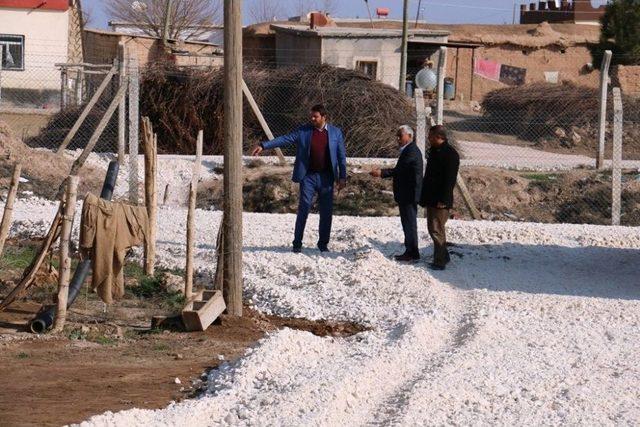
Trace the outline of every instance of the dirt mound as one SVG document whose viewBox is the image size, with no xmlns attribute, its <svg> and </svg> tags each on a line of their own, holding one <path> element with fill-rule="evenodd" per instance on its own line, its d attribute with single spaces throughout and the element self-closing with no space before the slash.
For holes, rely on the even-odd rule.
<svg viewBox="0 0 640 427">
<path fill-rule="evenodd" d="M 396 155 L 394 132 L 400 125 L 415 122 L 414 111 L 410 100 L 393 88 L 373 80 L 355 71 L 325 66 L 279 68 L 270 70 L 247 67 L 244 71 L 244 78 L 274 134 L 278 135 L 292 131 L 298 126 L 307 122 L 308 108 L 315 103 L 324 103 L 330 112 L 330 121 L 342 128 L 345 134 L 348 155 L 360 157 Z M 223 128 L 223 70 L 193 70 L 177 69 L 166 66 L 156 66 L 145 73 L 141 90 L 141 113 L 150 117 L 158 134 L 158 147 L 161 152 L 192 154 L 195 149 L 195 137 L 199 129 L 205 129 L 205 154 L 221 154 L 224 145 Z M 244 129 L 245 151 L 253 144 L 265 139 L 264 133 L 251 109 L 245 101 L 244 110 Z"/>
<path fill-rule="evenodd" d="M 51 199 L 56 197 L 58 189 L 69 174 L 73 160 L 65 156 L 59 156 L 48 150 L 30 148 L 14 135 L 6 124 L 0 121 L 0 186 L 8 187 L 14 162 L 22 162 L 22 177 L 29 181 L 20 184 L 20 191 L 30 191 L 37 196 Z M 106 171 L 102 171 L 90 166 L 84 166 L 80 172 L 80 181 L 79 194 L 83 195 L 87 191 L 96 192 L 100 190 Z"/>
</svg>

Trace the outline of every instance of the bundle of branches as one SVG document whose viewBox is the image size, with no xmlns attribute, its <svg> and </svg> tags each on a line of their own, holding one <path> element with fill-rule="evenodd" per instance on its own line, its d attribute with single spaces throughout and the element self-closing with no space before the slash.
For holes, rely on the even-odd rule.
<svg viewBox="0 0 640 427">
<path fill-rule="evenodd" d="M 566 129 L 597 126 L 599 111 L 599 91 L 594 88 L 579 86 L 569 82 L 563 82 L 562 84 L 540 83 L 534 83 L 526 85 L 495 90 L 488 93 L 482 102 L 483 114 L 492 125 L 493 131 L 500 133 L 514 133 L 526 139 L 533 140 L 551 135 L 558 128 Z M 623 101 L 632 115 L 625 115 L 625 120 L 638 121 L 640 108 L 637 99 L 627 97 L 623 97 Z M 608 115 L 608 121 L 612 120 L 613 109 L 611 96 L 609 96 Z"/>
<path fill-rule="evenodd" d="M 397 153 L 394 136 L 398 126 L 415 123 L 415 113 L 411 101 L 393 88 L 373 80 L 359 72 L 327 66 L 312 66 L 269 69 L 246 66 L 244 72 L 244 78 L 273 133 L 277 135 L 289 132 L 308 121 L 308 110 L 313 104 L 322 103 L 327 107 L 332 123 L 342 128 L 345 135 L 348 155 L 359 157 L 393 156 Z M 223 134 L 223 70 L 178 69 L 165 64 L 148 69 L 144 76 L 141 91 L 141 113 L 150 117 L 158 134 L 159 151 L 166 153 L 194 153 L 198 128 L 205 131 L 205 153 L 210 154 L 222 154 L 224 141 Z M 266 138 L 255 115 L 245 101 L 244 106 L 244 129 L 245 149 Z"/>
<path fill-rule="evenodd" d="M 84 105 L 79 107 L 71 107 L 61 111 L 53 116 L 39 134 L 26 139 L 25 143 L 32 147 L 43 147 L 53 149 L 57 149 L 63 141 L 83 111 Z M 99 102 L 90 112 L 69 144 L 68 149 L 85 148 L 98 124 L 103 117 L 108 106 L 105 102 Z M 117 112 L 111 118 L 106 128 L 98 140 L 94 151 L 103 152 L 113 152 L 117 151 Z"/>
</svg>

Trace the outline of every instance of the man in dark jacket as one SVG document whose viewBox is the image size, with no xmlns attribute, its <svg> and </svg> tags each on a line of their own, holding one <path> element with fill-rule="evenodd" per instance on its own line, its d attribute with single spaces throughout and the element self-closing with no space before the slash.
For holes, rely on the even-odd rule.
<svg viewBox="0 0 640 427">
<path fill-rule="evenodd" d="M 445 225 L 449 216 L 449 211 L 453 205 L 453 191 L 456 184 L 460 161 L 459 154 L 448 142 L 446 131 L 442 125 L 431 126 L 428 137 L 430 145 L 426 169 L 422 186 L 420 205 L 426 207 L 428 228 L 429 233 L 434 243 L 434 251 L 433 262 L 429 265 L 433 270 L 444 270 L 450 258 L 446 245 Z"/>
<path fill-rule="evenodd" d="M 393 178 L 393 188 L 394 198 L 399 207 L 401 221 L 405 238 L 405 253 L 394 258 L 398 261 L 411 262 L 420 259 L 418 244 L 417 223 L 417 204 L 420 198 L 423 173 L 423 155 L 413 140 L 414 133 L 410 126 L 400 126 L 397 134 L 400 156 L 394 169 L 377 169 L 370 172 L 373 177 Z"/>
</svg>

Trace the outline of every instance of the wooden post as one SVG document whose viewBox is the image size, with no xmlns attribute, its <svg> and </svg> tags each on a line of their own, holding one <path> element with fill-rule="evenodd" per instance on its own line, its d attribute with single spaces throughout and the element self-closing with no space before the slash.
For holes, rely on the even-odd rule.
<svg viewBox="0 0 640 427">
<path fill-rule="evenodd" d="M 13 207 L 18 189 L 21 170 L 22 166 L 19 162 L 14 165 L 12 177 L 5 205 L 2 220 L 0 224 L 0 259 L 2 256 L 4 247 L 9 231 L 12 219 Z"/>
<path fill-rule="evenodd" d="M 612 170 L 612 225 L 620 225 L 621 209 L 621 173 L 622 151 L 623 127 L 623 107 L 620 88 L 613 88 L 613 106 L 614 110 L 613 137 Z"/>
<path fill-rule="evenodd" d="M 421 151 L 424 159 L 426 156 L 426 111 L 424 99 L 423 90 L 417 87 L 414 92 L 415 103 L 416 107 L 416 143 L 418 147 Z"/>
<path fill-rule="evenodd" d="M 148 117 L 143 117 L 142 122 L 144 145 L 145 175 L 145 204 L 149 221 L 149 233 L 145 242 L 145 254 L 144 271 L 146 275 L 150 276 L 154 275 L 155 256 L 156 252 L 157 220 L 157 190 L 156 185 L 157 163 L 157 135 L 153 134 L 153 129 L 150 121 Z"/>
<path fill-rule="evenodd" d="M 403 0 L 403 24 L 402 31 L 401 54 L 400 74 L 399 85 L 399 91 L 406 94 L 406 85 L 407 63 L 408 32 L 408 0 Z"/>
<path fill-rule="evenodd" d="M 187 242 L 186 255 L 185 278 L 185 299 L 191 298 L 193 289 L 194 259 L 195 247 L 195 229 L 196 231 L 195 217 L 197 194 L 197 190 L 199 179 L 203 147 L 203 132 L 201 129 L 198 134 L 196 150 L 196 156 L 189 193 L 189 203 L 187 219 Z"/>
<path fill-rule="evenodd" d="M 217 259 L 215 275 L 214 282 L 214 288 L 223 292 L 224 286 L 224 238 L 223 240 L 224 232 L 224 215 L 221 219 L 217 235 L 216 244 L 216 249 Z"/>
<path fill-rule="evenodd" d="M 271 140 L 275 138 L 269 127 L 256 102 L 244 80 L 242 82 L 242 89 L 245 96 L 260 124 L 268 139 Z M 286 165 L 286 160 L 280 148 L 276 148 L 275 151 L 281 165 Z"/>
<path fill-rule="evenodd" d="M 473 219 L 477 220 L 481 219 L 481 215 L 479 211 L 476 207 L 474 203 L 470 193 L 467 188 L 464 179 L 459 172 L 456 179 L 456 184 L 462 196 L 463 200 L 469 211 Z"/>
<path fill-rule="evenodd" d="M 224 249 L 224 295 L 229 315 L 242 316 L 242 215 L 243 211 L 242 186 L 242 79 L 242 0 L 224 0 L 224 142 Z"/>
<path fill-rule="evenodd" d="M 603 56 L 600 74 L 600 106 L 598 127 L 598 149 L 596 163 L 596 168 L 600 170 L 604 168 L 604 154 L 605 146 L 606 124 L 607 98 L 609 74 L 609 69 L 612 57 L 612 53 L 610 50 L 606 50 Z"/>
<path fill-rule="evenodd" d="M 438 60 L 438 72 L 437 76 L 438 80 L 437 91 L 437 100 L 436 123 L 439 125 L 443 125 L 444 95 L 444 81 L 446 69 L 446 63 L 447 47 L 440 47 L 440 52 Z"/>
<path fill-rule="evenodd" d="M 121 167 L 124 163 L 125 158 L 126 120 L 126 101 L 124 97 L 118 108 L 118 139 L 117 154 L 118 162 Z M 126 68 L 125 47 L 124 42 L 119 42 L 118 47 L 118 70 L 119 86 L 122 87 L 126 82 Z"/>
<path fill-rule="evenodd" d="M 128 100 L 129 104 L 129 159 L 130 163 L 129 178 L 129 202 L 134 205 L 138 205 L 139 201 L 139 179 L 138 172 L 139 166 L 138 162 L 139 146 L 139 73 L 137 57 L 129 52 L 128 59 L 128 80 L 129 96 Z"/>
<path fill-rule="evenodd" d="M 107 74 L 90 100 L 83 110 L 81 114 L 74 124 L 57 151 L 57 154 L 62 154 L 68 146 L 90 112 L 97 102 L 100 97 L 107 87 L 112 78 L 115 74 L 117 69 L 114 65 Z"/>
<path fill-rule="evenodd" d="M 167 48 L 167 40 L 169 39 L 170 31 L 171 20 L 172 4 L 172 0 L 164 0 L 166 1 L 165 5 L 165 9 L 163 25 L 163 46 Z"/>
<path fill-rule="evenodd" d="M 64 214 L 62 224 L 59 253 L 60 259 L 60 264 L 57 303 L 56 316 L 54 330 L 56 332 L 62 331 L 66 320 L 71 262 L 69 254 L 70 246 L 70 240 L 75 213 L 78 182 L 79 180 L 77 176 L 72 175 L 67 178 L 67 182 L 64 200 Z"/>
</svg>

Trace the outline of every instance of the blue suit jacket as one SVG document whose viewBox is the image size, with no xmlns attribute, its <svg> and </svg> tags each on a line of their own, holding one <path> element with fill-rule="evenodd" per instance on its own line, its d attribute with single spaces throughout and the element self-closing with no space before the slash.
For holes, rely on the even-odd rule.
<svg viewBox="0 0 640 427">
<path fill-rule="evenodd" d="M 287 146 L 296 145 L 296 156 L 292 178 L 293 182 L 299 183 L 307 174 L 309 168 L 311 141 L 313 129 L 313 125 L 309 124 L 300 127 L 293 132 L 262 143 L 263 149 L 272 149 Z M 346 179 L 347 175 L 346 166 L 346 152 L 343 134 L 339 128 L 327 123 L 327 129 L 329 141 L 329 149 L 334 179 Z"/>
</svg>

